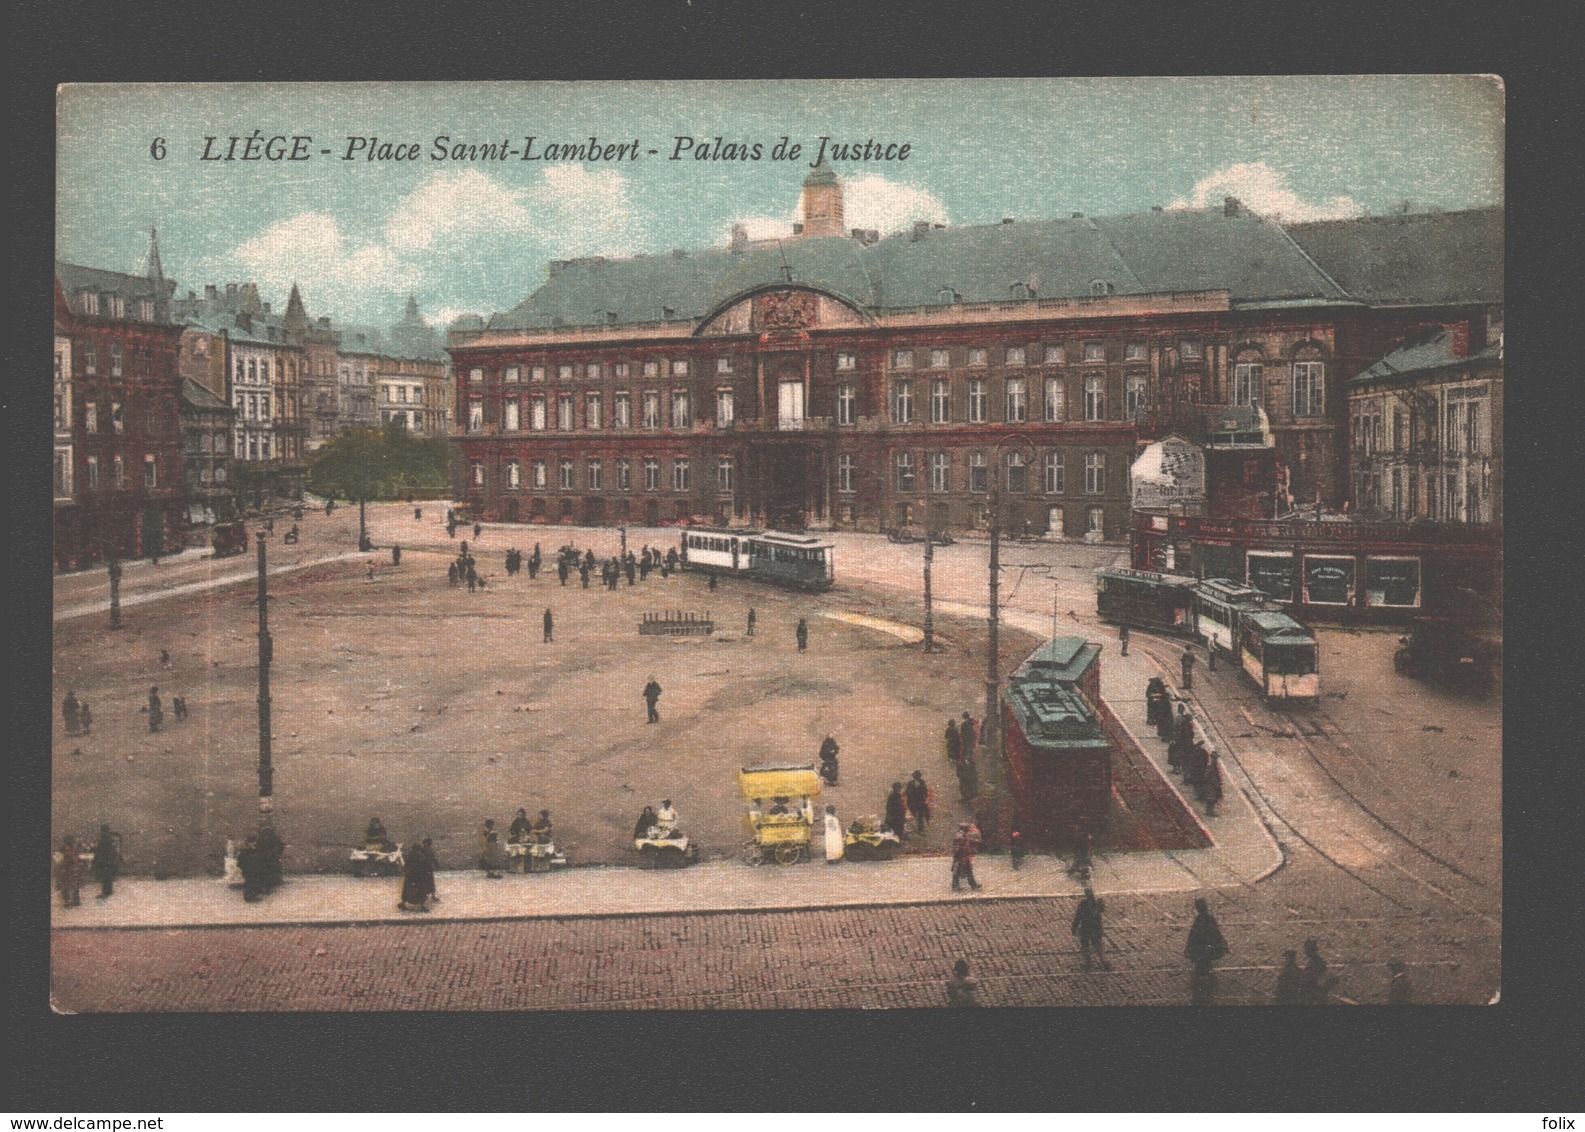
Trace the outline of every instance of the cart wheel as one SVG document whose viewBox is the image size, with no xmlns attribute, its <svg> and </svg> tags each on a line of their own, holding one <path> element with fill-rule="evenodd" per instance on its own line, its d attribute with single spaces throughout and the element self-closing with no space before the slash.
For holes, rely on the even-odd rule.
<svg viewBox="0 0 1585 1132">
<path fill-rule="evenodd" d="M 783 845 L 777 847 L 774 854 L 776 863 L 780 865 L 792 865 L 798 863 L 804 853 L 804 847 L 800 845 Z"/>
<path fill-rule="evenodd" d="M 762 851 L 757 843 L 750 841 L 744 844 L 741 855 L 744 865 L 757 866 L 761 864 L 763 860 Z"/>
</svg>

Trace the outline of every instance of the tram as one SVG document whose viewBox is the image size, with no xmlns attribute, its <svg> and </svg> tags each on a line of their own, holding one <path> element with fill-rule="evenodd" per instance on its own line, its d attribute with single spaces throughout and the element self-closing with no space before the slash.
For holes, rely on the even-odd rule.
<svg viewBox="0 0 1585 1132">
<path fill-rule="evenodd" d="M 817 591 L 829 590 L 834 583 L 834 544 L 809 535 L 721 528 L 689 528 L 682 533 L 681 552 L 684 568 L 708 573 L 750 577 L 798 589 Z"/>
<path fill-rule="evenodd" d="M 1195 611 L 1195 635 L 1203 639 L 1207 646 L 1228 655 L 1236 654 L 1240 616 L 1252 612 L 1279 612 L 1281 605 L 1262 591 L 1230 579 L 1215 578 L 1203 580 L 1193 587 Z"/>
<path fill-rule="evenodd" d="M 1194 633 L 1194 579 L 1121 567 L 1113 567 L 1096 571 L 1097 614 L 1104 621 L 1175 633 Z"/>
<path fill-rule="evenodd" d="M 1245 673 L 1255 682 L 1268 702 L 1313 702 L 1319 699 L 1318 645 L 1315 638 L 1307 629 L 1285 613 L 1261 610 L 1242 612 L 1238 618 L 1238 660 Z"/>
</svg>

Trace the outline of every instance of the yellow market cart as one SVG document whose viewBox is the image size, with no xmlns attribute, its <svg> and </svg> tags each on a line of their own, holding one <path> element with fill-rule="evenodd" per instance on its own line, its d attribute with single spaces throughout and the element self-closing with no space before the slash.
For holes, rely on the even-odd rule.
<svg viewBox="0 0 1585 1132">
<path fill-rule="evenodd" d="M 820 794 L 820 778 L 813 764 L 743 768 L 738 776 L 742 797 L 751 805 L 744 819 L 751 838 L 743 847 L 743 862 L 754 865 L 772 861 L 789 866 L 808 859 L 815 813 L 812 799 Z"/>
</svg>

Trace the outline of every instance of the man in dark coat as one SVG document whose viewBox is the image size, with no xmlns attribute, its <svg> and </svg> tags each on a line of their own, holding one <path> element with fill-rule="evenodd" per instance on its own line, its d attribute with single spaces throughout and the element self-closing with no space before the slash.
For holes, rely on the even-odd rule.
<svg viewBox="0 0 1585 1132">
<path fill-rule="evenodd" d="M 950 763 L 956 765 L 961 757 L 962 753 L 962 747 L 961 738 L 957 724 L 955 720 L 949 719 L 946 725 L 945 734 L 946 755 Z"/>
<path fill-rule="evenodd" d="M 961 716 L 961 721 L 958 726 L 961 748 L 961 755 L 966 758 L 972 758 L 976 741 L 976 723 L 966 710 Z"/>
<path fill-rule="evenodd" d="M 423 845 L 413 841 L 404 849 L 404 869 L 398 908 L 405 911 L 427 911 L 435 891 L 434 870 L 433 860 Z"/>
<path fill-rule="evenodd" d="M 270 822 L 266 821 L 260 827 L 256 841 L 258 848 L 262 883 L 265 892 L 271 891 L 283 882 L 282 859 L 285 845 Z"/>
<path fill-rule="evenodd" d="M 1329 974 L 1327 963 L 1319 952 L 1317 941 L 1313 938 L 1305 941 L 1304 946 L 1306 961 L 1302 975 L 1302 1001 L 1307 1005 L 1328 1005 L 1330 998 L 1330 994 L 1337 981 L 1336 977 Z"/>
<path fill-rule="evenodd" d="M 62 713 L 66 734 L 77 734 L 79 730 L 80 703 L 75 694 L 74 690 L 69 690 L 62 704 Z"/>
<path fill-rule="evenodd" d="M 634 556 L 629 552 L 624 563 L 624 571 L 627 583 L 630 587 L 635 585 L 636 577 L 636 568 Z"/>
<path fill-rule="evenodd" d="M 93 850 L 92 875 L 99 883 L 101 888 L 98 899 L 103 900 L 108 899 L 113 893 L 115 879 L 119 876 L 121 865 L 120 838 L 113 833 L 109 824 L 103 823 Z"/>
<path fill-rule="evenodd" d="M 1230 950 L 1214 917 L 1209 911 L 1207 903 L 1203 898 L 1195 901 L 1196 916 L 1190 928 L 1183 955 L 1193 963 L 1191 1001 L 1197 1005 L 1209 1004 L 1214 983 L 1212 965 Z"/>
<path fill-rule="evenodd" d="M 905 795 L 908 811 L 914 817 L 917 831 L 920 835 L 925 834 L 928 820 L 930 816 L 929 797 L 929 790 L 920 770 L 915 770 L 905 789 Z"/>
<path fill-rule="evenodd" d="M 589 589 L 590 585 L 592 566 L 586 562 L 579 566 L 579 571 L 582 588 Z"/>
<path fill-rule="evenodd" d="M 476 521 L 473 527 L 473 532 L 476 541 L 482 536 L 482 524 Z"/>
<path fill-rule="evenodd" d="M 746 636 L 750 637 L 754 637 L 757 617 L 754 607 L 749 607 L 746 620 Z"/>
<path fill-rule="evenodd" d="M 1092 889 L 1086 886 L 1083 899 L 1079 904 L 1073 917 L 1070 930 L 1080 943 L 1083 969 L 1087 971 L 1091 969 L 1092 964 L 1091 949 L 1103 970 L 1110 970 L 1111 966 L 1103 954 L 1103 922 L 1104 902 L 1096 897 Z"/>
<path fill-rule="evenodd" d="M 964 801 L 971 801 L 979 795 L 978 784 L 977 765 L 975 759 L 965 752 L 959 759 L 956 766 L 960 787 L 960 798 Z"/>
<path fill-rule="evenodd" d="M 807 650 L 808 638 L 808 631 L 807 620 L 804 618 L 800 618 L 797 624 L 795 632 L 798 650 L 801 652 Z"/>
<path fill-rule="evenodd" d="M 657 708 L 658 700 L 662 693 L 662 689 L 655 678 L 651 676 L 641 694 L 647 705 L 647 724 L 659 723 L 660 717 Z"/>
<path fill-rule="evenodd" d="M 1152 676 L 1147 682 L 1145 693 L 1146 705 L 1146 725 L 1159 728 L 1166 701 L 1166 691 L 1164 682 L 1160 676 Z"/>
<path fill-rule="evenodd" d="M 163 711 L 157 686 L 151 688 L 148 698 L 147 704 L 148 724 L 150 733 L 159 732 L 163 719 Z"/>
<path fill-rule="evenodd" d="M 900 841 L 906 834 L 907 803 L 903 791 L 903 784 L 895 781 L 885 800 L 885 825 L 897 835 Z"/>
<path fill-rule="evenodd" d="M 459 580 L 458 564 L 454 561 L 448 564 L 448 585 L 452 587 L 457 587 Z"/>
<path fill-rule="evenodd" d="M 243 897 L 246 902 L 256 902 L 260 900 L 264 889 L 263 878 L 257 838 L 250 835 L 239 849 L 237 855 L 237 866 L 243 877 Z"/>
<path fill-rule="evenodd" d="M 821 776 L 828 785 L 834 787 L 838 785 L 839 775 L 839 746 L 832 736 L 827 736 L 823 742 L 818 754 Z"/>
<path fill-rule="evenodd" d="M 401 558 L 401 549 L 399 545 L 393 545 L 391 550 L 392 562 L 393 566 L 399 566 Z"/>
<path fill-rule="evenodd" d="M 1129 627 L 1126 625 L 1120 625 L 1118 631 L 1118 637 L 1120 644 L 1120 655 L 1124 657 L 1128 656 L 1129 634 Z"/>
<path fill-rule="evenodd" d="M 1284 964 L 1278 975 L 1273 999 L 1277 1005 L 1303 1005 L 1303 973 L 1297 962 L 1295 950 L 1289 949 L 1283 952 Z"/>
<path fill-rule="evenodd" d="M 560 585 L 566 586 L 568 581 L 570 569 L 567 561 L 564 557 L 558 560 L 557 569 Z"/>
<path fill-rule="evenodd" d="M 1185 690 L 1192 690 L 1192 679 L 1195 657 L 1191 647 L 1186 647 L 1180 661 L 1181 687 Z"/>
<path fill-rule="evenodd" d="M 551 610 L 548 606 L 544 611 L 543 618 L 543 642 L 548 643 L 553 642 L 553 615 Z"/>
</svg>

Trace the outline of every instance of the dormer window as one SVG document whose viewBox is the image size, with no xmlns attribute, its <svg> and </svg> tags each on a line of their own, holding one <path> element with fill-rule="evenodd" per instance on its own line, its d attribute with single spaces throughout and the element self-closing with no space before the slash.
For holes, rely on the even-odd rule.
<svg viewBox="0 0 1585 1132">
<path fill-rule="evenodd" d="M 1034 297 L 1033 291 L 1027 282 L 1019 282 L 1011 285 L 1010 290 L 1011 298 L 1015 300 L 1027 300 Z"/>
<path fill-rule="evenodd" d="M 1115 293 L 1115 285 L 1105 280 L 1100 279 L 1096 279 L 1091 281 L 1090 285 L 1091 295 L 1095 297 L 1103 297 Z"/>
<path fill-rule="evenodd" d="M 942 287 L 938 294 L 938 302 L 943 305 L 953 305 L 958 303 L 962 300 L 960 294 L 950 287 Z"/>
</svg>

